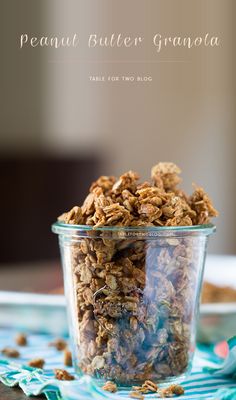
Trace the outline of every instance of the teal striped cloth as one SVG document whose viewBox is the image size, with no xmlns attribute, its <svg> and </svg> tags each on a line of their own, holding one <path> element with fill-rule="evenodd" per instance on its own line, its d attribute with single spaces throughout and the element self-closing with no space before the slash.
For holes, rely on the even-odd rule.
<svg viewBox="0 0 236 400">
<path fill-rule="evenodd" d="M 44 394 L 48 400 L 99 400 L 106 399 L 123 400 L 129 398 L 129 391 L 121 390 L 114 394 L 103 391 L 91 377 L 86 376 L 74 381 L 59 381 L 54 378 L 53 370 L 56 368 L 65 368 L 63 365 L 63 354 L 52 347 L 48 347 L 48 343 L 54 339 L 49 335 L 37 335 L 33 334 L 28 336 L 28 345 L 24 347 L 18 347 L 20 354 L 20 358 L 16 359 L 8 359 L 2 355 L 0 362 L 0 381 L 6 385 L 11 386 L 19 385 L 26 395 L 35 395 Z M 198 346 L 195 356 L 191 375 L 181 383 L 185 390 L 185 394 L 177 398 L 181 400 L 205 399 L 212 400 L 236 400 L 236 336 L 228 340 L 229 352 L 228 357 L 224 360 L 215 355 L 212 347 Z M 8 346 L 15 347 L 14 340 L 15 332 L 1 329 L 0 332 L 0 344 L 1 348 Z M 46 362 L 44 370 L 27 367 L 27 362 L 31 359 L 37 357 L 44 358 Z M 156 394 L 145 395 L 145 399 L 150 399 L 157 398 Z M 73 373 L 73 368 L 66 368 L 69 372 Z"/>
</svg>

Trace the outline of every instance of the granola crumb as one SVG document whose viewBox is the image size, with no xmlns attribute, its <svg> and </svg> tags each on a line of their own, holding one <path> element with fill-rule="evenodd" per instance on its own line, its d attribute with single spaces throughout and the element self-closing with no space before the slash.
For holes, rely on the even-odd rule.
<svg viewBox="0 0 236 400">
<path fill-rule="evenodd" d="M 167 398 L 175 396 L 173 395 L 179 396 L 184 394 L 184 389 L 181 385 L 175 384 L 173 384 L 167 387 L 162 389 L 158 389 L 158 393 L 159 397 L 163 398 Z"/>
<path fill-rule="evenodd" d="M 3 354 L 8 357 L 13 358 L 18 358 L 20 355 L 19 351 L 13 348 L 9 347 L 6 347 L 2 349 L 1 352 Z"/>
<path fill-rule="evenodd" d="M 44 359 L 40 358 L 36 358 L 31 360 L 28 362 L 28 365 L 35 368 L 39 368 L 41 369 L 43 368 L 45 363 Z"/>
<path fill-rule="evenodd" d="M 156 393 L 158 391 L 158 387 L 154 382 L 150 380 L 146 380 L 142 385 L 143 386 L 133 386 L 132 389 L 135 393 L 137 392 L 141 394 L 154 393 Z"/>
<path fill-rule="evenodd" d="M 26 346 L 27 344 L 27 337 L 24 333 L 20 333 L 16 335 L 15 340 L 16 344 L 20 346 Z"/>
<path fill-rule="evenodd" d="M 66 348 L 64 351 L 64 365 L 68 366 L 72 366 L 72 356 L 71 351 L 70 351 Z"/>
<path fill-rule="evenodd" d="M 181 395 L 185 393 L 183 392 L 185 392 L 183 387 L 180 385 L 176 384 L 172 384 L 170 387 L 170 390 L 172 390 L 173 394 L 177 395 Z"/>
<path fill-rule="evenodd" d="M 144 396 L 139 392 L 138 391 L 134 391 L 130 393 L 129 396 L 131 398 L 142 400 L 144 400 Z"/>
<path fill-rule="evenodd" d="M 65 370 L 63 369 L 56 369 L 54 370 L 55 374 L 55 378 L 58 380 L 63 380 L 70 381 L 75 379 L 76 378 Z"/>
<path fill-rule="evenodd" d="M 107 381 L 102 388 L 103 390 L 113 393 L 117 392 L 117 386 L 114 382 L 110 381 Z"/>
<path fill-rule="evenodd" d="M 142 394 L 146 394 L 148 393 L 148 389 L 143 387 L 143 385 L 141 386 L 133 386 L 132 388 L 133 392 L 137 393 L 135 392 L 137 392 L 141 394 L 144 393 Z"/>
<path fill-rule="evenodd" d="M 150 380 L 146 380 L 142 386 L 142 388 L 146 389 L 150 392 L 157 392 L 158 388 L 158 387 L 155 383 Z"/>
<path fill-rule="evenodd" d="M 60 338 L 56 339 L 52 342 L 49 343 L 49 346 L 54 347 L 59 351 L 61 351 L 65 349 L 66 349 L 67 345 L 66 341 L 64 339 Z"/>
</svg>

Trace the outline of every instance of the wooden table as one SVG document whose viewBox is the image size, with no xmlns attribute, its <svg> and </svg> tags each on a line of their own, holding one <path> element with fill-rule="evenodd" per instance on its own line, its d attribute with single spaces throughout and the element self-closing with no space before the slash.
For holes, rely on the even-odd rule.
<svg viewBox="0 0 236 400">
<path fill-rule="evenodd" d="M 11 388 L 7 387 L 1 383 L 0 384 L 0 399 L 3 400 L 29 400 L 29 398 L 29 397 L 27 397 L 20 388 L 16 387 L 17 388 Z M 35 396 L 34 399 L 40 400 L 44 400 L 46 399 L 45 396 L 37 396 L 36 398 Z M 33 397 L 30 397 L 32 399 Z"/>
</svg>

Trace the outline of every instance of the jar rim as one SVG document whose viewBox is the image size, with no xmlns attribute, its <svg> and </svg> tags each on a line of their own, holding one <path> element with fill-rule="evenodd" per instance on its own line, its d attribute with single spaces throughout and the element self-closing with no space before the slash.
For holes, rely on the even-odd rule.
<svg viewBox="0 0 236 400">
<path fill-rule="evenodd" d="M 185 226 L 116 226 L 103 226 L 95 227 L 91 225 L 82 225 L 68 224 L 58 221 L 52 224 L 52 231 L 57 234 L 62 235 L 75 235 L 82 232 L 94 232 L 94 234 L 104 232 L 117 233 L 119 232 L 124 234 L 129 233 L 132 237 L 132 234 L 138 233 L 143 234 L 148 236 L 154 233 L 158 236 L 162 236 L 162 233 L 165 237 L 169 233 L 170 235 L 195 234 L 201 234 L 207 236 L 215 232 L 217 227 L 212 223 L 199 225 Z"/>
</svg>

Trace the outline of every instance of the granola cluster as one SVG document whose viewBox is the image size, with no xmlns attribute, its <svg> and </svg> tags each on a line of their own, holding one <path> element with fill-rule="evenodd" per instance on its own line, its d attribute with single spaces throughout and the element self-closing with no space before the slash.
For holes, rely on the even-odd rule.
<svg viewBox="0 0 236 400">
<path fill-rule="evenodd" d="M 27 337 L 24 333 L 20 333 L 16 335 L 15 340 L 16 344 L 19 346 L 26 346 L 27 344 Z"/>
<path fill-rule="evenodd" d="M 139 175 L 133 171 L 129 171 L 120 176 L 118 180 L 112 176 L 102 176 L 90 186 L 90 192 L 83 203 L 82 207 L 77 206 L 73 207 L 70 211 L 61 215 L 58 220 L 68 224 L 80 224 L 91 225 L 95 227 L 108 226 L 180 226 L 204 224 L 208 223 L 211 217 L 218 215 L 208 196 L 202 188 L 196 187 L 192 195 L 189 197 L 181 190 L 176 186 L 181 182 L 180 174 L 181 170 L 173 163 L 159 163 L 151 169 L 151 182 L 147 182 L 139 183 Z"/>
<path fill-rule="evenodd" d="M 67 371 L 63 369 L 56 369 L 54 370 L 55 376 L 55 378 L 58 380 L 66 381 L 70 381 L 75 379 L 76 378 Z"/>
<path fill-rule="evenodd" d="M 66 349 L 67 347 L 67 343 L 64 339 L 60 338 L 55 339 L 52 343 L 51 341 L 49 344 L 49 346 L 54 347 L 59 351 L 62 351 Z"/>
<path fill-rule="evenodd" d="M 28 365 L 34 368 L 38 368 L 43 369 L 45 363 L 44 359 L 40 358 L 35 358 L 31 360 L 28 363 Z"/>
<path fill-rule="evenodd" d="M 141 385 L 143 386 L 135 386 L 132 388 L 132 392 L 130 393 L 130 397 L 133 398 L 144 400 L 145 399 L 144 395 L 150 393 L 157 393 L 157 397 L 160 398 L 166 398 L 176 396 L 180 396 L 184 394 L 184 389 L 181 385 L 177 384 L 172 384 L 164 388 L 160 388 L 153 382 L 149 380 L 147 380 Z"/>
<path fill-rule="evenodd" d="M 103 385 L 102 389 L 109 392 L 113 393 L 117 392 L 117 386 L 114 382 L 110 381 L 108 381 Z"/>
<path fill-rule="evenodd" d="M 65 366 L 72 366 L 72 356 L 71 351 L 70 351 L 66 348 L 64 351 L 64 357 L 63 361 Z"/>
<path fill-rule="evenodd" d="M 73 293 L 74 304 L 73 317 L 74 336 L 77 341 L 79 370 L 95 377 L 114 381 L 119 384 L 145 382 L 150 385 L 150 380 L 161 381 L 178 376 L 185 372 L 191 362 L 193 347 L 192 321 L 195 316 L 195 299 L 196 287 L 204 250 L 199 251 L 199 237 L 171 234 L 150 238 L 132 236 L 123 238 L 106 231 L 99 231 L 99 227 L 107 226 L 132 227 L 175 226 L 185 226 L 208 223 L 217 213 L 203 189 L 196 188 L 193 194 L 189 197 L 177 187 L 180 180 L 178 167 L 172 163 L 160 163 L 151 169 L 151 182 L 138 183 L 139 176 L 131 171 L 124 174 L 117 180 L 113 177 L 102 176 L 92 184 L 89 194 L 81 207 L 76 206 L 58 219 L 64 223 L 90 225 L 97 228 L 73 241 L 66 249 L 67 253 L 68 270 L 72 269 L 70 289 Z"/>
<path fill-rule="evenodd" d="M 20 357 L 20 354 L 18 350 L 14 348 L 10 347 L 6 347 L 1 350 L 1 352 L 2 354 L 10 358 L 16 358 Z"/>
</svg>

